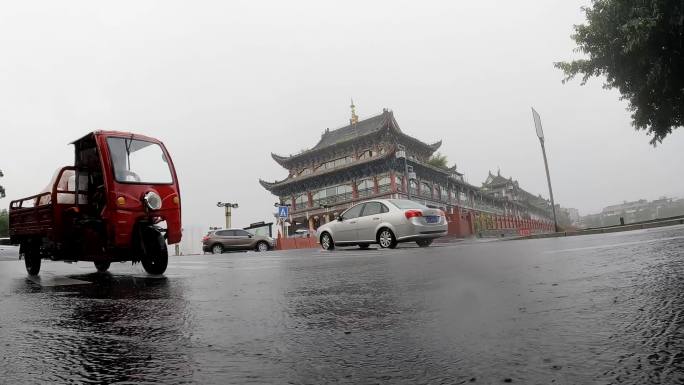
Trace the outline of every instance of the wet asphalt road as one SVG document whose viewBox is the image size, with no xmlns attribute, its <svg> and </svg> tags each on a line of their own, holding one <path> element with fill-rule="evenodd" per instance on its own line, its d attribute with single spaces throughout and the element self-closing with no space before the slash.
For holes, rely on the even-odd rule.
<svg viewBox="0 0 684 385">
<path fill-rule="evenodd" d="M 27 279 L 21 261 L 0 261 L 0 383 L 86 382 L 95 383 L 272 383 L 319 384 L 326 383 L 399 384 L 438 383 L 611 384 L 684 383 L 684 227 L 675 227 L 605 235 L 521 241 L 454 244 L 426 249 L 301 251 L 174 257 L 164 277 L 148 277 L 139 265 L 116 264 L 108 274 L 96 274 L 89 263 L 44 262 L 40 279 Z M 5 248 L 0 259 L 12 258 L 14 251 Z"/>
</svg>

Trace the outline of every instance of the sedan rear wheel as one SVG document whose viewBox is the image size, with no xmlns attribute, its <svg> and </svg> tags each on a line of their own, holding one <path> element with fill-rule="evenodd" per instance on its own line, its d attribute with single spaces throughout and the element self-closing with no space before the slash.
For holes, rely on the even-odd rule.
<svg viewBox="0 0 684 385">
<path fill-rule="evenodd" d="M 422 239 L 424 240 L 420 240 L 416 241 L 417 245 L 420 247 L 429 247 L 433 242 L 433 240 L 431 239 Z"/>
<path fill-rule="evenodd" d="M 212 254 L 222 254 L 223 252 L 223 246 L 220 244 L 216 244 L 212 246 Z"/>
<path fill-rule="evenodd" d="M 330 234 L 326 232 L 325 232 L 321 235 L 320 244 L 321 242 L 321 247 L 325 250 L 333 250 L 335 246 L 332 238 Z"/>
<path fill-rule="evenodd" d="M 393 233 L 390 229 L 384 228 L 379 233 L 378 238 L 378 242 L 381 248 L 394 248 L 398 245 L 395 237 Z"/>
</svg>

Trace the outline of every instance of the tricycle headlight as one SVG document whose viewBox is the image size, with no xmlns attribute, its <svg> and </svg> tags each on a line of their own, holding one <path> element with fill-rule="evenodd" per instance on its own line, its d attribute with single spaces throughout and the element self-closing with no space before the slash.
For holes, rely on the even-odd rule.
<svg viewBox="0 0 684 385">
<path fill-rule="evenodd" d="M 157 193 L 153 192 L 148 192 L 144 195 L 143 199 L 148 208 L 152 210 L 158 210 L 162 207 L 162 202 L 160 197 Z"/>
</svg>

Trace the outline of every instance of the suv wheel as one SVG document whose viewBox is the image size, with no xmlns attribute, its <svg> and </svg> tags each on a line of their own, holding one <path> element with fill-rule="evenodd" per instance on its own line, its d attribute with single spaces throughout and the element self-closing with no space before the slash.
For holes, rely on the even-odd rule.
<svg viewBox="0 0 684 385">
<path fill-rule="evenodd" d="M 262 241 L 261 241 L 257 243 L 256 250 L 260 252 L 265 252 L 269 250 L 269 246 L 266 242 Z"/>
<path fill-rule="evenodd" d="M 220 244 L 215 244 L 214 246 L 213 244 L 211 251 L 212 249 L 212 254 L 222 254 L 223 252 L 223 246 Z"/>
</svg>

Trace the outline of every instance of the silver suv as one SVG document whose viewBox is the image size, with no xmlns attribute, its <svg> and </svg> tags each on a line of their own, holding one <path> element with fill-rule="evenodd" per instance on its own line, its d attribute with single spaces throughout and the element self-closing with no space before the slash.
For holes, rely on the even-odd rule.
<svg viewBox="0 0 684 385">
<path fill-rule="evenodd" d="M 214 254 L 220 254 L 226 251 L 251 250 L 262 251 L 267 251 L 275 248 L 275 240 L 269 237 L 260 235 L 254 235 L 243 229 L 231 229 L 227 230 L 222 230 L 210 231 L 202 240 L 204 252 L 210 252 Z"/>
</svg>

